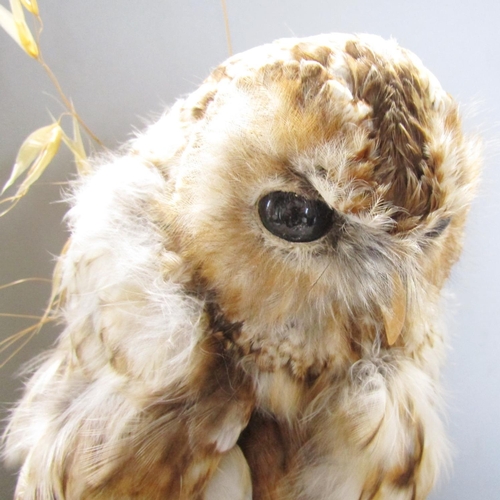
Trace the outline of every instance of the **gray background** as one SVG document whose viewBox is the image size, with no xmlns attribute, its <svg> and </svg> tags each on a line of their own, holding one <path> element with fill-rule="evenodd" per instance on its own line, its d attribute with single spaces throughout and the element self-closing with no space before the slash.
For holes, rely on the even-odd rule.
<svg viewBox="0 0 500 500">
<path fill-rule="evenodd" d="M 464 255 L 448 284 L 455 297 L 450 303 L 448 322 L 452 343 L 444 376 L 448 405 L 448 428 L 455 450 L 454 466 L 433 495 L 432 499 L 455 500 L 497 500 L 500 496 L 499 323 L 499 206 L 500 175 L 497 167 L 500 67 L 500 3 L 492 0 L 430 1 L 337 0 L 277 1 L 228 0 L 228 10 L 235 53 L 280 37 L 312 35 L 323 32 L 368 32 L 396 38 L 402 45 L 414 51 L 437 76 L 445 88 L 462 102 L 466 129 L 480 132 L 485 140 L 485 165 L 481 190 L 470 217 Z M 125 0 L 39 0 L 45 28 L 42 38 L 43 53 L 82 116 L 107 146 L 114 147 L 127 139 L 134 128 L 139 128 L 178 96 L 193 90 L 216 64 L 228 57 L 220 0 L 147 1 Z M 0 285 L 27 277 L 50 277 L 54 259 L 67 237 L 61 220 L 66 208 L 59 200 L 62 183 L 75 174 L 69 154 L 63 153 L 14 211 L 0 220 Z M 50 122 L 49 112 L 57 116 L 61 110 L 56 93 L 39 66 L 27 57 L 4 33 L 0 31 L 0 182 L 4 183 L 21 142 L 31 131 Z M 51 290 L 45 283 L 31 283 L 0 290 L 0 313 L 40 314 Z M 14 374 L 24 362 L 53 341 L 56 328 L 45 330 L 0 371 L 2 418 L 9 403 L 18 398 L 20 383 Z M 0 499 L 10 499 L 13 486 L 13 471 L 0 470 Z M 30 323 L 0 317 L 2 339 Z"/>
</svg>

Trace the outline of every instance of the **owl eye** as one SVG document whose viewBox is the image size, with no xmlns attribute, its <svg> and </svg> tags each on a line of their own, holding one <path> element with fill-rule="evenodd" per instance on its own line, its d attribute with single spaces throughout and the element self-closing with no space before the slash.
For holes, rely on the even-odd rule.
<svg viewBox="0 0 500 500">
<path fill-rule="evenodd" d="M 293 242 L 309 242 L 319 239 L 327 233 L 332 225 L 333 219 L 333 211 L 323 201 L 316 199 L 310 199 L 291 192 L 274 191 L 260 199 L 258 206 L 259 216 L 265 228 L 274 235 L 285 240 Z"/>
</svg>

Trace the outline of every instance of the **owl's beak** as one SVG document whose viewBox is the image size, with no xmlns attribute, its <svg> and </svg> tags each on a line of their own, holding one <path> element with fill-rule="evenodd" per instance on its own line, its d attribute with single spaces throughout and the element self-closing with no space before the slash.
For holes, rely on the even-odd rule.
<svg viewBox="0 0 500 500">
<path fill-rule="evenodd" d="M 403 329 L 406 317 L 406 291 L 400 277 L 397 273 L 394 273 L 392 281 L 393 285 L 392 298 L 390 308 L 383 304 L 381 307 L 387 343 L 391 346 L 397 341 Z"/>
</svg>

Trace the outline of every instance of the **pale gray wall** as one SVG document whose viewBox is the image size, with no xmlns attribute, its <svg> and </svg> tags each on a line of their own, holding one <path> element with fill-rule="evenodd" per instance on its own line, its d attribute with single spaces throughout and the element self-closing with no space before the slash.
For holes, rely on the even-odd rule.
<svg viewBox="0 0 500 500">
<path fill-rule="evenodd" d="M 486 141 L 486 160 L 481 191 L 470 218 L 465 251 L 449 285 L 456 298 L 449 322 L 452 340 L 445 376 L 449 408 L 449 433 L 456 449 L 453 471 L 432 498 L 447 500 L 497 500 L 500 496 L 500 340 L 499 267 L 500 243 L 499 239 L 500 177 L 496 145 L 500 107 L 497 95 L 500 78 L 500 3 L 493 0 L 427 1 L 293 0 L 227 0 L 235 52 L 284 36 L 303 36 L 326 32 L 370 32 L 395 39 L 419 55 L 446 88 L 462 102 L 468 130 L 480 130 Z M 142 127 L 143 119 L 154 115 L 179 95 L 192 91 L 214 66 L 227 57 L 223 19 L 219 0 L 147 1 L 125 0 L 39 0 L 45 25 L 42 41 L 45 56 L 83 117 L 108 146 L 125 141 L 134 127 Z M 50 276 L 54 255 L 60 251 L 66 237 L 60 221 L 66 207 L 53 203 L 62 187 L 51 184 L 66 180 L 73 170 L 68 154 L 62 155 L 40 182 L 10 215 L 0 220 L 0 284 L 27 277 Z M 49 112 L 57 114 L 60 109 L 53 89 L 37 64 L 28 58 L 5 34 L 0 32 L 0 182 L 5 180 L 20 143 L 29 132 L 49 122 Z M 0 290 L 0 312 L 40 313 L 50 290 L 42 284 Z M 19 366 L 53 340 L 54 331 L 43 332 L 0 372 L 2 383 L 0 401 L 12 402 L 16 397 L 20 382 L 11 375 Z M 11 472 L 1 469 L 0 500 L 11 498 L 12 483 Z M 0 318 L 2 338 L 22 327 L 20 322 Z"/>
</svg>

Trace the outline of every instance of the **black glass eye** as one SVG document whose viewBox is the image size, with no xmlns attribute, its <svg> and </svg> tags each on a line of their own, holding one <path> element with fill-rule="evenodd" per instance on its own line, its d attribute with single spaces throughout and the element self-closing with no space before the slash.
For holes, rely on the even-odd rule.
<svg viewBox="0 0 500 500">
<path fill-rule="evenodd" d="M 310 199 L 291 192 L 272 192 L 261 198 L 258 204 L 259 216 L 266 229 L 276 236 L 285 240 L 293 242 L 309 242 L 319 239 L 327 233 L 332 225 L 333 219 L 333 212 L 323 201 L 316 199 Z"/>
</svg>

